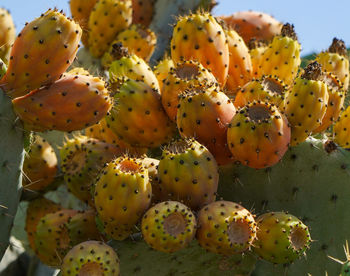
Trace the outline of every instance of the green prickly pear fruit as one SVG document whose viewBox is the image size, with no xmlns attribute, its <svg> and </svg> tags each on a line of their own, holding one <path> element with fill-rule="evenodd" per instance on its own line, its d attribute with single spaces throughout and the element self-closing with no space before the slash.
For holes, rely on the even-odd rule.
<svg viewBox="0 0 350 276">
<path fill-rule="evenodd" d="M 120 275 L 119 260 L 117 253 L 109 246 L 100 241 L 92 241 L 86 241 L 79 244 L 72 248 L 63 259 L 61 267 L 61 272 L 62 276 L 83 275 L 99 275 L 118 276 Z"/>
<path fill-rule="evenodd" d="M 145 213 L 143 217 L 141 226 L 143 238 L 149 246 L 156 250 L 169 253 L 175 252 L 183 248 L 187 247 L 189 243 L 193 240 L 196 230 L 196 220 L 195 216 L 187 206 L 177 201 L 165 201 L 154 206 Z"/>
<path fill-rule="evenodd" d="M 12 45 L 15 40 L 16 36 L 16 31 L 14 23 L 11 15 L 10 12 L 2 8 L 0 8 L 0 59 L 6 64 L 8 64 L 10 51 Z M 1 79 L 1 75 L 0 73 L 0 77 Z"/>
<path fill-rule="evenodd" d="M 214 157 L 205 146 L 193 139 L 178 139 L 164 149 L 158 167 L 158 173 L 159 183 L 162 190 L 170 199 L 181 201 L 192 209 L 197 210 L 201 208 L 205 205 L 215 201 L 219 178 L 218 167 Z"/>
<path fill-rule="evenodd" d="M 61 74 L 68 68 L 75 58 L 82 32 L 79 25 L 58 11 L 49 9 L 48 11 L 26 25 L 20 33 L 15 41 L 11 50 L 11 54 L 7 72 L 0 82 L 0 87 L 12 98 L 20 97 L 33 90 L 45 85 L 48 85 L 60 78 Z M 33 71 L 33 66 L 35 66 L 35 74 Z"/>
<path fill-rule="evenodd" d="M 264 259 L 275 264 L 284 264 L 292 262 L 303 255 L 311 243 L 311 237 L 307 226 L 303 224 L 303 222 L 296 217 L 287 213 L 281 212 L 270 212 L 262 215 L 257 218 L 257 237 L 253 248 L 254 252 Z"/>
<path fill-rule="evenodd" d="M 247 209 L 236 203 L 228 201 L 216 201 L 202 208 L 198 215 L 198 227 L 196 236 L 200 246 L 212 252 L 225 255 L 231 255 L 247 251 L 251 246 L 256 237 L 257 226 L 253 216 Z"/>
</svg>

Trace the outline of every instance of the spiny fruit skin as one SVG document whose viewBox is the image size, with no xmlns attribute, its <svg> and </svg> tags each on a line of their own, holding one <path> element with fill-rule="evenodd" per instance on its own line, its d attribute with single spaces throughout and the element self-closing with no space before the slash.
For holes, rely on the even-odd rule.
<svg viewBox="0 0 350 276">
<path fill-rule="evenodd" d="M 241 37 L 239 36 L 237 32 L 233 30 L 224 29 L 227 40 L 229 49 L 229 65 L 228 76 L 225 89 L 225 94 L 236 94 L 239 89 L 245 84 L 252 79 L 253 68 L 252 67 L 251 59 L 248 48 Z"/>
<path fill-rule="evenodd" d="M 9 55 L 11 46 L 15 40 L 16 35 L 16 31 L 12 17 L 9 11 L 6 10 L 2 8 L 0 8 L 0 46 L 1 44 L 0 51 L 0 58 L 7 64 L 9 59 Z"/>
<path fill-rule="evenodd" d="M 57 158 L 55 153 L 53 149 L 49 143 L 44 139 L 39 136 L 35 136 L 34 144 L 32 143 L 23 163 L 23 179 L 22 184 L 24 188 L 33 191 L 39 191 L 44 190 L 47 186 L 53 182 L 57 172 Z"/>
<path fill-rule="evenodd" d="M 298 72 L 299 67 L 301 62 L 300 56 L 301 46 L 298 41 L 295 33 L 293 25 L 286 23 L 282 28 L 281 34 L 274 37 L 273 41 L 269 44 L 267 49 L 263 54 L 261 61 L 259 65 L 257 78 L 259 78 L 263 75 L 275 75 L 284 82 L 288 85 L 291 85 Z"/>
<path fill-rule="evenodd" d="M 24 96 L 12 100 L 14 109 L 17 114 L 24 123 L 24 127 L 29 130 L 38 131 L 52 130 L 69 131 L 84 129 L 88 126 L 96 123 L 104 117 L 112 106 L 108 91 L 105 86 L 105 82 L 98 77 L 67 74 L 49 86 L 35 90 Z"/>
<path fill-rule="evenodd" d="M 266 42 L 257 40 L 255 39 L 251 39 L 253 40 L 250 40 L 248 44 L 247 44 L 250 50 L 249 53 L 251 58 L 252 68 L 252 75 L 253 77 L 257 77 L 258 76 L 259 66 L 262 63 L 263 59 L 263 53 L 267 50 L 268 46 L 267 46 Z"/>
<path fill-rule="evenodd" d="M 141 227 L 143 237 L 146 243 L 151 247 L 156 250 L 169 253 L 175 252 L 187 246 L 194 238 L 196 230 L 196 219 L 190 208 L 180 202 L 174 201 L 167 201 L 158 204 L 149 209 L 143 216 Z"/>
<path fill-rule="evenodd" d="M 163 84 L 163 88 L 161 92 L 161 96 L 162 104 L 169 117 L 172 121 L 176 121 L 177 111 L 177 107 L 179 103 L 179 96 L 188 89 L 194 87 L 203 87 L 207 85 L 212 85 L 217 84 L 216 80 L 212 73 L 201 65 L 199 62 L 193 61 L 186 61 L 177 63 L 175 68 L 171 69 Z"/>
<path fill-rule="evenodd" d="M 348 106 L 345 111 L 342 112 L 340 117 L 333 127 L 333 134 L 334 140 L 337 144 L 346 149 L 350 148 L 350 107 Z"/>
<path fill-rule="evenodd" d="M 0 82 L 0 86 L 10 97 L 14 98 L 22 96 L 30 91 L 51 83 L 60 78 L 61 74 L 68 68 L 75 58 L 78 49 L 82 31 L 79 25 L 56 10 L 48 10 L 48 11 L 26 25 L 20 33 L 15 41 L 11 50 L 11 55 L 7 72 Z M 32 71 L 35 66 L 35 73 Z"/>
<path fill-rule="evenodd" d="M 62 209 L 62 207 L 58 204 L 54 203 L 54 202 L 43 197 L 39 197 L 39 198 L 33 200 L 29 202 L 26 214 L 25 230 L 27 233 L 29 244 L 33 251 L 36 251 L 35 240 L 35 235 L 37 227 L 38 224 L 42 217 L 43 217 L 48 214 L 57 212 L 58 211 Z"/>
<path fill-rule="evenodd" d="M 343 86 L 345 91 L 347 91 L 349 87 L 349 78 L 350 80 L 349 71 L 349 61 L 346 47 L 344 41 L 334 38 L 332 44 L 327 51 L 321 53 L 317 55 L 316 60 L 318 62 L 321 64 L 324 71 L 329 72 L 337 76 L 341 82 Z"/>
<path fill-rule="evenodd" d="M 229 50 L 224 31 L 213 16 L 208 13 L 197 13 L 180 18 L 175 26 L 171 42 L 171 57 L 176 63 L 182 60 L 196 60 L 212 72 L 221 86 L 224 87 L 228 76 L 229 58 Z"/>
<path fill-rule="evenodd" d="M 152 20 L 154 13 L 154 8 L 155 0 L 132 0 L 132 6 L 133 10 L 132 21 L 133 24 L 141 24 L 145 26 L 149 26 Z"/>
<path fill-rule="evenodd" d="M 214 157 L 206 148 L 194 139 L 179 139 L 166 147 L 163 151 L 158 167 L 158 174 L 160 186 L 169 197 L 174 200 L 179 200 L 194 210 L 198 210 L 205 205 L 215 201 L 219 178 L 218 167 Z"/>
<path fill-rule="evenodd" d="M 99 219 L 103 222 L 104 229 L 106 234 L 117 240 L 123 240 L 129 236 L 134 226 L 142 216 L 149 206 L 151 201 L 152 189 L 149 179 L 148 170 L 142 164 L 142 160 L 124 156 L 119 157 L 108 164 L 103 170 L 96 181 L 95 187 L 94 200 Z"/>
<path fill-rule="evenodd" d="M 174 62 L 173 61 L 170 57 L 166 56 L 154 67 L 153 71 L 157 79 L 159 84 L 160 92 L 162 91 L 164 85 L 164 81 L 166 77 L 167 77 L 171 70 L 171 68 L 174 68 L 175 66 Z"/>
<path fill-rule="evenodd" d="M 256 233 L 257 229 L 254 217 L 247 209 L 236 203 L 228 201 L 216 201 L 202 208 L 198 215 L 198 227 L 196 237 L 201 247 L 205 248 L 207 250 L 218 254 L 231 255 L 244 252 L 250 248 L 256 237 Z"/>
<path fill-rule="evenodd" d="M 60 266 L 62 258 L 64 257 L 70 246 L 70 241 L 67 229 L 65 228 L 65 224 L 68 222 L 69 218 L 77 214 L 75 210 L 64 209 L 54 213 L 50 213 L 42 217 L 38 223 L 36 231 L 34 235 L 35 237 L 35 242 L 36 254 L 43 263 L 49 266 L 58 267 Z"/>
<path fill-rule="evenodd" d="M 236 108 L 242 107 L 254 101 L 264 101 L 275 104 L 278 108 L 281 104 L 283 108 L 283 102 L 286 92 L 288 88 L 284 83 L 275 76 L 264 76 L 260 79 L 253 79 L 241 88 L 241 89 L 236 95 L 234 102 Z"/>
<path fill-rule="evenodd" d="M 98 0 L 96 4 L 91 12 L 88 23 L 89 29 L 89 37 L 88 41 L 89 45 L 89 50 L 93 56 L 99 58 L 106 52 L 118 33 L 129 26 L 132 20 L 132 0 Z"/>
<path fill-rule="evenodd" d="M 93 138 L 89 138 L 85 136 L 79 136 L 66 141 L 60 151 L 61 163 L 61 167 L 64 177 L 64 179 L 67 184 L 69 191 L 79 199 L 94 207 L 92 195 L 92 187 L 96 178 L 105 164 L 121 154 L 121 150 L 115 146 L 98 140 Z"/>
<path fill-rule="evenodd" d="M 142 164 L 148 171 L 149 178 L 152 188 L 152 192 L 151 203 L 152 207 L 154 204 L 162 202 L 168 199 L 165 194 L 165 193 L 162 189 L 159 182 L 158 171 L 159 160 L 145 156 L 142 156 L 141 159 Z"/>
<path fill-rule="evenodd" d="M 311 242 L 310 234 L 307 226 L 303 224 L 301 220 L 294 216 L 283 212 L 273 212 L 269 213 L 265 213 L 257 218 L 257 239 L 255 240 L 253 249 L 255 253 L 265 260 L 266 260 L 275 264 L 284 264 L 292 262 L 303 255 Z"/>
<path fill-rule="evenodd" d="M 0 61 L 0 79 L 6 74 L 7 68 L 6 64 L 5 63 L 1 58 Z"/>
<path fill-rule="evenodd" d="M 83 275 L 93 275 L 116 276 L 120 275 L 119 259 L 117 253 L 110 246 L 100 241 L 96 241 L 92 240 L 83 242 L 73 247 L 67 254 L 64 258 L 62 262 L 61 268 L 61 272 L 62 276 Z"/>
<path fill-rule="evenodd" d="M 177 113 L 177 125 L 181 136 L 187 138 L 194 137 L 197 141 L 205 146 L 213 155 L 219 165 L 229 164 L 233 162 L 232 155 L 227 146 L 227 127 L 235 114 L 236 110 L 230 99 L 222 92 L 221 92 L 214 87 L 209 87 L 190 90 L 180 96 L 179 105 Z"/>
<path fill-rule="evenodd" d="M 233 14 L 229 16 L 224 16 L 218 17 L 219 20 L 223 20 L 228 27 L 234 29 L 244 40 L 247 45 L 249 41 L 254 38 L 258 40 L 263 40 L 268 41 L 272 40 L 275 35 L 279 34 L 282 27 L 282 24 L 270 15 L 259 11 L 241 11 Z"/>
<path fill-rule="evenodd" d="M 291 137 L 291 131 L 286 117 L 272 104 L 264 102 L 253 102 L 239 109 L 233 118 L 229 126 L 227 134 L 228 145 L 235 159 L 247 166 L 258 169 L 264 168 L 272 166 L 281 160 L 288 148 Z"/>
<path fill-rule="evenodd" d="M 128 79 L 122 85 L 119 90 L 115 93 L 114 98 L 115 104 L 106 118 L 107 123 L 111 129 L 113 131 L 124 141 L 133 146 L 146 147 L 156 147 L 169 141 L 175 131 L 175 126 L 170 120 L 163 109 L 162 106 L 159 92 L 152 88 L 144 82 Z"/>
<path fill-rule="evenodd" d="M 311 134 L 313 130 L 320 126 L 323 118 L 326 113 L 327 105 L 329 97 L 327 86 L 322 80 L 323 79 L 320 64 L 313 62 L 305 69 L 305 73 L 299 77 L 295 79 L 293 88 L 286 93 L 284 108 L 285 114 L 291 126 L 291 146 L 294 146 L 306 140 L 307 137 Z"/>
</svg>

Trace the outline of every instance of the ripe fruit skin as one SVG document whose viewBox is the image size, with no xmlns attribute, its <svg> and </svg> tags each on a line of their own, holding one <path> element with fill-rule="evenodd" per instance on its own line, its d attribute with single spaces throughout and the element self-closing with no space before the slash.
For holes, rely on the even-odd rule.
<svg viewBox="0 0 350 276">
<path fill-rule="evenodd" d="M 155 0 L 132 0 L 132 6 L 133 10 L 132 21 L 133 24 L 141 24 L 147 27 L 149 26 L 152 20 L 154 12 L 154 8 Z"/>
<path fill-rule="evenodd" d="M 174 201 L 166 201 L 158 204 L 149 209 L 143 216 L 141 227 L 143 237 L 146 243 L 151 247 L 156 250 L 169 253 L 175 252 L 187 246 L 194 238 L 196 230 L 196 219 L 190 208 L 180 202 Z"/>
<path fill-rule="evenodd" d="M 16 36 L 16 31 L 14 23 L 11 15 L 10 12 L 2 8 L 0 8 L 0 43 L 1 47 L 0 48 L 0 57 L 5 63 L 6 64 L 8 63 L 11 46 L 15 40 Z"/>
<path fill-rule="evenodd" d="M 211 72 L 216 78 L 221 87 L 224 87 L 228 76 L 229 58 L 229 50 L 224 31 L 221 26 L 217 23 L 216 19 L 208 13 L 197 13 L 180 18 L 174 28 L 173 36 L 171 42 L 171 57 L 175 63 L 185 60 L 196 60 L 202 64 L 206 68 L 211 70 Z"/>
<path fill-rule="evenodd" d="M 25 158 L 23 165 L 23 179 L 22 184 L 25 189 L 33 191 L 39 191 L 44 190 L 47 186 L 53 182 L 57 172 L 57 158 L 55 153 L 53 149 L 49 143 L 45 140 L 39 136 L 35 136 L 35 140 L 29 149 L 28 154 Z"/>
<path fill-rule="evenodd" d="M 61 75 L 71 64 L 74 60 L 82 33 L 80 26 L 57 11 L 55 10 L 48 10 L 45 14 L 29 23 L 22 30 L 15 41 L 11 50 L 10 60 L 7 72 L 0 82 L 1 88 L 12 98 L 23 96 L 30 91 L 51 83 L 58 79 Z M 35 66 L 35 74 L 33 71 L 33 66 Z"/>
<path fill-rule="evenodd" d="M 252 214 L 247 209 L 236 203 L 228 201 L 216 201 L 202 208 L 198 215 L 198 227 L 196 237 L 201 247 L 207 250 L 218 254 L 231 255 L 244 252 L 250 248 L 256 236 L 256 223 Z"/>
<path fill-rule="evenodd" d="M 29 130 L 38 131 L 53 130 L 68 131 L 79 130 L 96 123 L 103 118 L 111 107 L 111 100 L 103 80 L 97 77 L 67 74 L 48 87 L 43 87 L 39 89 L 35 90 L 24 96 L 12 100 L 14 109 L 17 114 L 24 123 L 24 127 Z"/>
<path fill-rule="evenodd" d="M 170 57 L 166 56 L 154 67 L 153 71 L 157 79 L 159 84 L 160 92 L 162 91 L 164 85 L 164 81 L 166 77 L 167 77 L 171 70 L 171 68 L 174 68 L 175 66 L 174 62 L 173 61 Z"/>
<path fill-rule="evenodd" d="M 205 205 L 215 201 L 219 177 L 217 164 L 213 155 L 209 152 L 207 148 L 202 145 L 194 139 L 179 139 L 166 147 L 163 151 L 158 167 L 158 174 L 160 186 L 164 192 L 172 199 L 181 201 L 192 209 L 197 210 Z"/>
<path fill-rule="evenodd" d="M 131 233 L 134 226 L 142 216 L 147 209 L 151 201 L 152 188 L 149 179 L 148 170 L 142 164 L 141 160 L 128 157 L 119 157 L 107 165 L 102 171 L 96 181 L 94 199 L 97 212 L 99 218 L 103 223 L 106 234 L 117 240 L 122 240 L 128 237 Z"/>
<path fill-rule="evenodd" d="M 255 39 L 253 39 L 249 41 L 248 46 L 250 50 L 249 53 L 251 58 L 252 68 L 252 76 L 256 78 L 258 77 L 259 67 L 259 63 L 260 65 L 263 59 L 263 54 L 266 50 L 267 49 L 267 45 L 266 42 L 257 40 Z"/>
<path fill-rule="evenodd" d="M 333 128 L 333 133 L 334 141 L 340 146 L 346 149 L 350 149 L 350 107 L 348 106 L 345 111 L 342 112 L 339 119 L 338 120 L 335 124 Z"/>
<path fill-rule="evenodd" d="M 72 273 L 77 273 L 77 275 L 92 275 L 119 276 L 120 274 L 119 259 L 117 253 L 113 249 L 113 248 L 104 243 L 100 241 L 86 241 L 79 244 L 72 248 L 63 259 L 61 267 L 61 272 L 62 276 L 72 276 Z"/>
<path fill-rule="evenodd" d="M 90 15 L 88 24 L 90 33 L 89 34 L 89 38 L 88 40 L 90 53 L 97 58 L 101 57 L 108 49 L 110 45 L 113 41 L 118 33 L 129 26 L 132 20 L 132 4 L 131 0 L 98 0 L 92 11 Z"/>
<path fill-rule="evenodd" d="M 253 248 L 254 252 L 264 259 L 275 264 L 282 264 L 291 263 L 295 260 L 303 255 L 311 242 L 310 234 L 307 226 L 303 224 L 301 220 L 294 216 L 283 212 L 272 212 L 270 213 L 265 213 L 257 218 L 257 237 Z"/>
<path fill-rule="evenodd" d="M 227 134 L 228 145 L 235 159 L 247 166 L 258 169 L 264 168 L 272 166 L 281 160 L 288 148 L 290 142 L 291 132 L 287 119 L 274 105 L 264 102 L 253 102 L 238 110 L 231 122 Z"/>
</svg>

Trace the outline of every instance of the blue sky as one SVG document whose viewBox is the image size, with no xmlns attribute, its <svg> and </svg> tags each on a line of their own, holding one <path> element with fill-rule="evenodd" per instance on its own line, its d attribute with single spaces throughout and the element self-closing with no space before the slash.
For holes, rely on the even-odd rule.
<svg viewBox="0 0 350 276">
<path fill-rule="evenodd" d="M 336 0 L 332 1 L 320 0 L 296 0 L 290 1 L 278 0 L 243 0 L 239 1 L 235 0 L 217 0 L 221 3 L 214 9 L 214 14 L 219 15 L 227 15 L 234 12 L 242 10 L 256 10 L 266 12 L 271 14 L 277 19 L 283 22 L 288 22 L 294 24 L 296 30 L 303 49 L 303 54 L 307 54 L 316 51 L 321 51 L 327 49 L 333 38 L 336 37 L 344 40 L 349 47 L 350 45 L 350 0 Z M 69 15 L 69 7 L 68 0 L 1 0 L 1 6 L 10 10 L 13 15 L 18 32 L 21 29 L 26 21 L 30 21 L 51 7 L 56 7 L 63 10 Z"/>
</svg>

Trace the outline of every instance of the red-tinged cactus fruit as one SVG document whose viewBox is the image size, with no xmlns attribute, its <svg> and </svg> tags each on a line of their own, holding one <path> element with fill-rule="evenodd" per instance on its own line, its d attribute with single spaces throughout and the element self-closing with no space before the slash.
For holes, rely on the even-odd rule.
<svg viewBox="0 0 350 276">
<path fill-rule="evenodd" d="M 251 39 L 248 44 L 250 57 L 251 57 L 252 69 L 252 76 L 255 77 L 256 77 L 261 74 L 259 74 L 259 66 L 261 63 L 263 59 L 263 54 L 266 50 L 268 47 L 266 42 L 260 40 L 252 39 Z"/>
<path fill-rule="evenodd" d="M 125 78 L 143 81 L 151 87 L 157 89 L 159 92 L 159 86 L 158 81 L 155 75 L 149 65 L 141 58 L 135 55 L 129 55 L 127 49 L 123 47 L 121 43 L 114 43 L 112 46 L 114 47 L 115 51 L 114 55 L 116 60 L 112 63 L 109 69 L 109 75 L 112 87 L 115 85 L 117 87 L 124 82 Z"/>
<path fill-rule="evenodd" d="M 333 129 L 333 133 L 334 141 L 340 146 L 346 149 L 350 149 L 350 107 L 348 106 L 345 111 L 342 112 L 338 121 L 334 124 Z"/>
<path fill-rule="evenodd" d="M 54 203 L 54 202 L 43 197 L 40 197 L 31 201 L 30 200 L 27 210 L 26 215 L 25 228 L 30 246 L 33 251 L 36 251 L 35 240 L 34 242 L 37 226 L 42 217 L 43 217 L 48 214 L 57 212 L 58 211 L 62 209 L 62 207 L 58 204 Z"/>
<path fill-rule="evenodd" d="M 196 13 L 184 17 L 180 17 L 174 29 L 171 44 L 171 56 L 174 62 L 179 62 L 183 60 L 196 60 L 212 72 L 221 86 L 224 87 L 228 76 L 229 60 L 229 50 L 225 34 L 223 29 L 213 16 L 208 13 Z"/>
<path fill-rule="evenodd" d="M 235 159 L 247 166 L 257 169 L 265 168 L 272 166 L 281 160 L 288 148 L 291 137 L 291 130 L 286 117 L 272 104 L 254 101 L 254 102 L 238 109 L 237 113 L 233 118 L 229 126 L 227 137 L 228 145 Z"/>
<path fill-rule="evenodd" d="M 257 11 L 240 11 L 228 16 L 222 16 L 218 17 L 219 20 L 223 20 L 228 27 L 234 29 L 244 40 L 247 45 L 249 41 L 254 38 L 258 40 L 263 40 L 268 41 L 272 40 L 274 36 L 279 34 L 283 24 L 270 15 L 263 12 Z"/>
<path fill-rule="evenodd" d="M 143 237 L 146 243 L 155 250 L 170 253 L 175 252 L 184 248 L 193 240 L 196 232 L 196 219 L 190 208 L 180 202 L 174 201 L 167 201 L 158 204 L 149 209 L 143 216 L 141 227 Z"/>
<path fill-rule="evenodd" d="M 98 0 L 96 4 L 91 12 L 89 19 L 88 25 L 89 29 L 89 40 L 88 38 L 90 52 L 94 57 L 98 58 L 102 56 L 108 49 L 110 45 L 116 37 L 119 32 L 126 28 L 131 24 L 132 20 L 132 0 Z"/>
<path fill-rule="evenodd" d="M 65 224 L 69 221 L 70 217 L 76 215 L 78 211 L 66 209 L 63 209 L 54 213 L 50 213 L 42 217 L 38 223 L 36 231 L 34 235 L 35 247 L 36 248 L 35 252 L 38 257 L 40 261 L 49 266 L 55 267 L 59 267 L 63 258 L 69 249 L 70 247 L 70 240 L 67 228 L 66 229 Z"/>
<path fill-rule="evenodd" d="M 93 207 L 92 188 L 96 178 L 105 164 L 121 154 L 120 148 L 93 138 L 89 138 L 85 136 L 79 136 L 66 141 L 60 150 L 61 164 L 61 168 L 69 191 L 79 199 Z"/>
<path fill-rule="evenodd" d="M 196 237 L 201 247 L 205 248 L 207 250 L 218 254 L 231 255 L 247 251 L 251 246 L 256 237 L 256 233 L 257 229 L 254 217 L 247 209 L 236 203 L 228 201 L 216 201 L 202 208 L 199 213 L 197 222 L 198 226 Z"/>
<path fill-rule="evenodd" d="M 35 136 L 34 142 L 31 145 L 25 158 L 23 165 L 23 179 L 22 184 L 24 189 L 34 191 L 41 191 L 43 190 L 54 181 L 57 173 L 57 158 L 55 153 L 53 149 L 49 143 L 44 139 L 39 136 Z"/>
<path fill-rule="evenodd" d="M 189 89 L 193 87 L 200 87 L 217 84 L 216 80 L 212 73 L 204 67 L 198 62 L 194 61 L 185 61 L 176 64 L 175 68 L 171 69 L 169 73 L 163 84 L 163 88 L 161 92 L 162 100 L 162 104 L 169 117 L 172 121 L 176 121 L 177 111 L 177 107 L 179 103 L 179 95 Z"/>
<path fill-rule="evenodd" d="M 318 62 L 322 65 L 322 69 L 328 72 L 330 72 L 337 76 L 342 83 L 345 91 L 347 91 L 349 87 L 349 61 L 346 47 L 344 41 L 336 38 L 334 38 L 332 44 L 327 51 L 321 53 L 317 55 L 316 60 Z"/>
<path fill-rule="evenodd" d="M 334 123 L 338 120 L 340 113 L 343 108 L 346 93 L 340 81 L 336 76 L 331 73 L 326 73 L 325 76 L 324 82 L 326 82 L 328 91 L 329 97 L 327 105 L 327 109 L 320 126 L 313 130 L 313 133 L 319 133 L 324 131 L 330 127 Z"/>
<path fill-rule="evenodd" d="M 113 276 L 120 276 L 120 262 L 117 253 L 113 249 L 113 248 L 104 243 L 100 241 L 92 241 L 86 241 L 79 244 L 72 248 L 63 259 L 61 267 L 61 276 L 70 276 L 74 275 L 83 276 L 100 276 L 104 275 Z"/>
<path fill-rule="evenodd" d="M 66 74 L 66 75 L 49 86 L 35 90 L 24 96 L 16 98 L 12 101 L 15 112 L 24 123 L 24 127 L 29 130 L 38 131 L 53 130 L 68 131 L 81 130 L 91 125 L 95 124 L 105 116 L 111 107 L 112 103 L 104 81 L 98 77 L 79 75 Z"/>
<path fill-rule="evenodd" d="M 303 224 L 303 222 L 296 217 L 287 213 L 281 212 L 269 212 L 271 213 L 266 213 L 260 216 L 256 219 L 257 225 L 257 238 L 254 243 L 253 249 L 255 253 L 263 259 L 276 264 L 284 264 L 291 263 L 304 255 L 311 242 L 310 234 L 307 226 Z"/>
<path fill-rule="evenodd" d="M 167 56 L 165 56 L 153 69 L 153 71 L 157 79 L 159 84 L 160 92 L 162 91 L 164 85 L 164 81 L 170 72 L 172 68 L 175 68 L 175 64 L 171 58 Z"/>
<path fill-rule="evenodd" d="M 248 48 L 241 37 L 239 36 L 237 32 L 233 30 L 225 29 L 225 34 L 227 39 L 229 50 L 229 65 L 228 76 L 225 89 L 225 94 L 236 94 L 241 87 L 252 79 L 252 75 L 253 71 L 251 59 Z"/>
<path fill-rule="evenodd" d="M 115 92 L 114 96 L 115 104 L 109 113 L 106 117 L 107 124 L 119 137 L 121 139 L 132 146 L 139 147 L 157 147 L 164 143 L 169 142 L 175 132 L 176 128 L 175 124 L 170 121 L 161 104 L 161 97 L 159 93 L 144 82 L 128 79 L 121 86 L 119 90 Z"/>
<path fill-rule="evenodd" d="M 194 210 L 198 210 L 205 205 L 215 201 L 219 180 L 218 167 L 214 157 L 206 148 L 194 139 L 179 139 L 166 147 L 163 151 L 158 167 L 158 174 L 160 186 L 169 197 L 173 200 L 177 200 L 182 202 Z"/>
<path fill-rule="evenodd" d="M 123 240 L 129 236 L 134 226 L 142 216 L 149 206 L 151 201 L 152 189 L 149 179 L 148 171 L 142 163 L 142 160 L 124 156 L 116 159 L 109 163 L 102 171 L 96 181 L 94 197 L 95 204 L 99 219 L 102 221 L 106 234 L 117 240 Z"/>
<path fill-rule="evenodd" d="M 39 17 L 27 24 L 19 34 L 12 47 L 8 69 L 5 75 L 0 82 L 0 86 L 10 97 L 14 98 L 22 96 L 31 91 L 45 85 L 48 85 L 60 78 L 61 74 L 71 65 L 76 55 L 82 33 L 80 26 L 72 20 L 68 19 L 65 15 L 55 10 L 50 9 Z M 35 66 L 35 73 L 32 71 Z"/>
<path fill-rule="evenodd" d="M 294 30 L 294 26 L 287 23 L 283 25 L 280 35 L 275 36 L 273 40 L 268 46 L 262 57 L 261 62 L 259 65 L 258 74 L 256 77 L 260 78 L 263 75 L 275 75 L 284 82 L 288 85 L 292 84 L 294 79 L 297 75 L 298 71 L 301 61 L 300 56 L 301 46 L 297 40 L 297 36 Z"/>
<path fill-rule="evenodd" d="M 10 12 L 2 8 L 0 8 L 0 58 L 7 64 L 9 60 L 9 56 L 11 47 L 15 40 L 16 36 L 16 31 L 14 23 L 11 15 Z"/>
<path fill-rule="evenodd" d="M 324 79 L 320 64 L 316 62 L 312 62 L 306 67 L 304 72 L 300 77 L 296 78 L 293 88 L 286 93 L 284 107 L 284 111 L 291 126 L 291 146 L 294 146 L 306 140 L 309 135 L 318 127 L 322 124 L 322 120 L 326 113 L 329 96 L 327 86 L 322 80 Z"/>
<path fill-rule="evenodd" d="M 155 0 L 132 0 L 132 6 L 133 10 L 132 21 L 133 24 L 141 24 L 147 27 L 149 26 L 152 20 L 154 13 L 154 8 Z"/>
<path fill-rule="evenodd" d="M 83 46 L 88 47 L 88 37 L 89 33 L 88 24 L 90 14 L 95 5 L 97 1 L 98 0 L 71 0 L 69 1 L 70 5 L 70 10 L 74 21 L 78 23 L 83 31 L 81 41 L 82 39 Z"/>
<path fill-rule="evenodd" d="M 180 96 L 179 105 L 177 115 L 177 126 L 182 137 L 194 137 L 197 141 L 205 146 L 214 156 L 218 164 L 221 165 L 227 164 L 233 162 L 232 155 L 227 145 L 227 130 L 228 126 L 236 112 L 236 109 L 230 99 L 222 92 L 221 92 L 214 87 L 193 89 L 181 95 Z"/>
<path fill-rule="evenodd" d="M 237 94 L 234 101 L 235 108 L 243 107 L 248 104 L 254 101 L 265 101 L 273 104 L 278 107 L 283 104 L 284 97 L 287 90 L 287 86 L 280 80 L 275 76 L 264 76 L 260 79 L 254 79 L 249 82 L 244 86 L 242 88 Z"/>
</svg>

